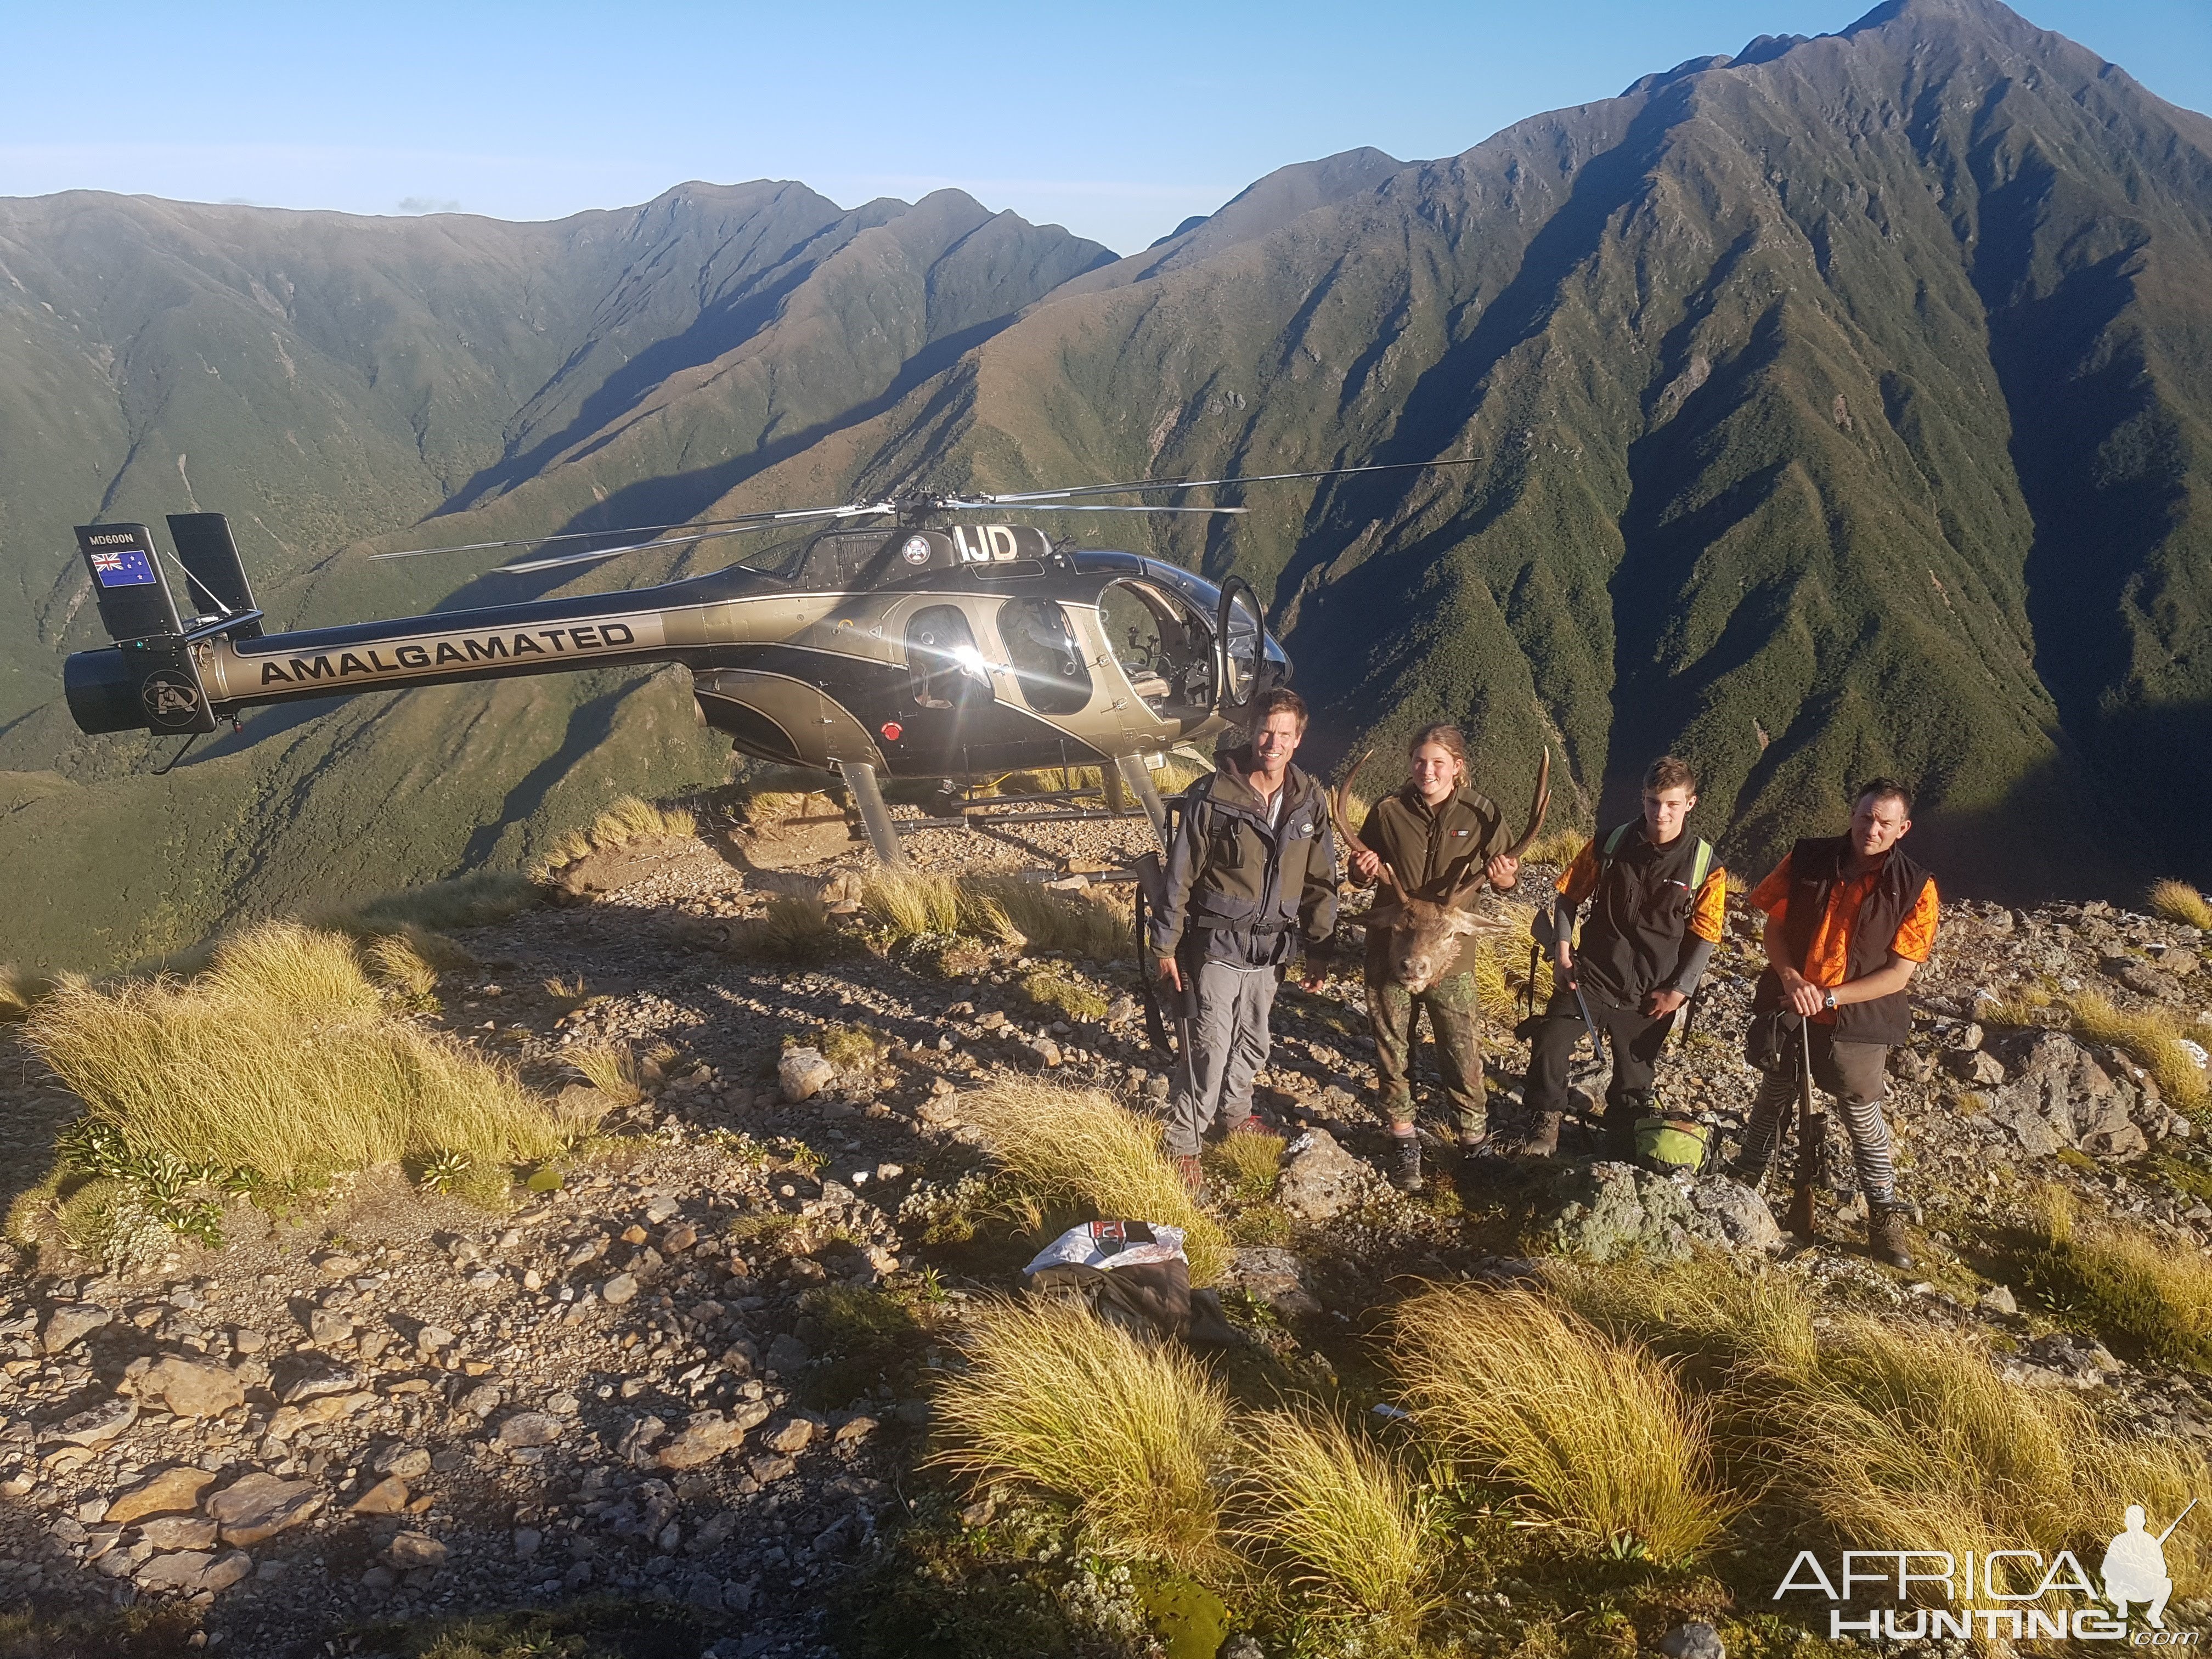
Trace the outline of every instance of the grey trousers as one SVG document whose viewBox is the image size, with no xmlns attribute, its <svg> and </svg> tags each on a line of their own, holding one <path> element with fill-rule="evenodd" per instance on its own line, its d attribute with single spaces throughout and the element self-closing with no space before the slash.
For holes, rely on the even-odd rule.
<svg viewBox="0 0 2212 1659">
<path fill-rule="evenodd" d="M 1170 1156 L 1198 1156 L 1205 1131 L 1224 1112 L 1233 1121 L 1250 1113 L 1253 1084 L 1270 1053 L 1270 1016 L 1278 986 L 1277 970 L 1273 967 L 1246 968 L 1207 960 L 1199 969 L 1193 1050 L 1188 1068 L 1177 1064 L 1166 1130 L 1166 1150 Z"/>
<path fill-rule="evenodd" d="M 1881 1108 L 1886 1095 L 1887 1046 L 1869 1042 L 1834 1042 L 1830 1026 L 1812 1024 L 1812 1069 L 1814 1085 L 1833 1096 L 1841 1108 L 1852 1143 L 1860 1187 L 1870 1204 L 1887 1204 L 1894 1200 L 1894 1176 L 1891 1134 Z M 1785 1115 L 1796 1108 L 1801 1085 L 1800 1073 L 1793 1067 L 1766 1075 L 1750 1112 L 1740 1164 L 1746 1171 L 1764 1175 L 1781 1137 Z"/>
</svg>

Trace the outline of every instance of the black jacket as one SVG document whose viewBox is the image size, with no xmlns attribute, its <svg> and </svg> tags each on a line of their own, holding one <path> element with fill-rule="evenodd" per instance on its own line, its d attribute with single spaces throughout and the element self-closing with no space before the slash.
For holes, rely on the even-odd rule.
<svg viewBox="0 0 2212 1659">
<path fill-rule="evenodd" d="M 1220 769 L 1185 791 L 1181 821 L 1165 861 L 1165 891 L 1152 923 L 1151 945 L 1155 957 L 1172 957 L 1188 945 L 1187 955 L 1251 967 L 1278 964 L 1324 944 L 1334 930 L 1337 902 L 1334 878 L 1334 851 L 1325 793 L 1314 780 L 1293 766 L 1287 769 L 1279 816 L 1272 826 L 1245 777 L 1249 766 L 1249 750 L 1218 756 Z"/>
</svg>

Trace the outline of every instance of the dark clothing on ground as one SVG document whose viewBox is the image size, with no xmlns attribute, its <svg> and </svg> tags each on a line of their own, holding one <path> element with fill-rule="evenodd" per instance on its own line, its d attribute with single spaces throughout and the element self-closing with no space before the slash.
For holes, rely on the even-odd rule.
<svg viewBox="0 0 2212 1659">
<path fill-rule="evenodd" d="M 1616 1153 L 1632 1145 L 1635 1120 L 1647 1114 L 1656 1064 L 1673 1025 L 1674 1016 L 1649 1017 L 1637 1006 L 1622 1006 L 1587 983 L 1583 991 L 1593 1025 L 1612 1050 L 1613 1069 L 1605 1099 L 1605 1127 L 1608 1147 Z M 1564 988 L 1555 992 L 1534 1037 L 1524 1098 L 1532 1113 L 1563 1111 L 1568 1099 L 1568 1077 L 1574 1050 L 1588 1034 L 1572 991 Z"/>
<path fill-rule="evenodd" d="M 1151 947 L 1155 958 L 1175 956 L 1255 967 L 1280 965 L 1325 945 L 1335 923 L 1334 851 L 1325 793 L 1307 774 L 1290 766 L 1272 814 L 1247 781 L 1251 758 L 1248 748 L 1218 756 L 1220 769 L 1186 791 L 1181 822 L 1165 859 L 1165 894 L 1153 921 Z"/>
<path fill-rule="evenodd" d="M 1358 833 L 1361 843 L 1382 857 L 1410 896 L 1443 904 L 1462 889 L 1480 882 L 1489 860 L 1510 849 L 1513 838 L 1497 805 L 1478 791 L 1462 786 L 1433 810 L 1412 784 L 1375 803 Z M 1370 914 L 1370 942 L 1379 929 L 1397 922 L 1401 908 L 1391 888 L 1384 885 Z M 1448 964 L 1439 980 L 1457 971 Z"/>
<path fill-rule="evenodd" d="M 1842 1040 L 1828 1027 L 1811 1022 L 1813 1078 L 1816 1086 L 1837 1097 L 1851 1138 L 1860 1187 L 1871 1206 L 1894 1201 L 1894 1176 L 1891 1136 L 1880 1106 L 1886 1095 L 1887 1044 Z M 1801 1061 L 1766 1075 L 1753 1104 L 1739 1164 L 1753 1185 L 1771 1163 L 1786 1116 L 1801 1097 Z"/>
<path fill-rule="evenodd" d="M 1479 1008 L 1472 971 L 1456 969 L 1420 993 L 1413 993 L 1391 977 L 1389 929 L 1370 930 L 1367 950 L 1366 981 L 1382 1104 L 1393 1123 L 1411 1123 L 1413 1115 L 1410 1076 L 1419 1010 L 1426 1010 L 1447 1103 L 1462 1139 L 1480 1139 L 1486 1132 L 1486 1108 L 1479 1038 Z"/>
</svg>

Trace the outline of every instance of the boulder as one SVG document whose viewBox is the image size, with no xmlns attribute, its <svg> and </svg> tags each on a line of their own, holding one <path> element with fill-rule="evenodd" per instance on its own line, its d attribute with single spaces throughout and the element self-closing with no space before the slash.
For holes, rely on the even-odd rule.
<svg viewBox="0 0 2212 1659">
<path fill-rule="evenodd" d="M 806 1344 L 790 1334 L 777 1335 L 770 1345 L 765 1360 L 766 1369 L 770 1375 L 787 1376 L 794 1374 L 809 1362 L 812 1353 Z"/>
<path fill-rule="evenodd" d="M 639 1288 L 638 1280 L 631 1274 L 624 1273 L 613 1276 L 603 1284 L 599 1291 L 601 1300 L 610 1304 L 618 1306 L 629 1302 L 637 1295 Z"/>
<path fill-rule="evenodd" d="M 546 1412 L 532 1410 L 520 1412 L 507 1418 L 501 1424 L 495 1437 L 499 1445 L 506 1449 L 541 1447 L 556 1443 L 565 1431 L 565 1425 L 558 1417 Z"/>
<path fill-rule="evenodd" d="M 297 1404 L 321 1395 L 349 1393 L 361 1389 L 362 1379 L 358 1370 L 314 1351 L 301 1351 L 281 1363 L 272 1381 L 280 1404 Z"/>
<path fill-rule="evenodd" d="M 310 1517 L 321 1508 L 325 1495 L 319 1486 L 309 1480 L 286 1480 L 262 1471 L 248 1474 L 206 1501 L 207 1512 L 221 1525 L 222 1541 L 240 1547 L 252 1546 Z"/>
<path fill-rule="evenodd" d="M 1306 1262 L 1289 1250 L 1273 1247 L 1258 1246 L 1238 1249 L 1225 1282 L 1228 1288 L 1240 1290 L 1272 1308 L 1280 1318 L 1295 1319 L 1316 1316 L 1325 1311 L 1322 1304 L 1306 1286 Z"/>
<path fill-rule="evenodd" d="M 138 1408 L 134 1401 L 116 1397 L 72 1414 L 45 1437 L 88 1448 L 100 1445 L 118 1437 L 137 1419 Z"/>
<path fill-rule="evenodd" d="M 2142 1091 L 2107 1073 L 2076 1042 L 2061 1033 L 2047 1031 L 2038 1034 L 2022 1057 L 2015 1081 L 1990 1094 L 1990 1116 L 2008 1129 L 2027 1154 L 2045 1158 L 2069 1146 L 2112 1158 L 2130 1157 L 2146 1150 L 2148 1142 L 2132 1113 L 2143 1103 Z"/>
<path fill-rule="evenodd" d="M 252 1559 L 241 1549 L 219 1556 L 206 1552 L 192 1551 L 156 1556 L 145 1562 L 134 1576 L 133 1582 L 143 1592 L 166 1592 L 187 1595 L 224 1589 L 245 1578 L 252 1571 Z"/>
<path fill-rule="evenodd" d="M 1562 1252 L 1602 1262 L 1641 1257 L 1661 1261 L 1684 1261 L 1700 1248 L 1767 1253 L 1780 1249 L 1784 1239 L 1767 1205 L 1755 1192 L 1722 1175 L 1662 1176 L 1631 1164 L 1601 1162 L 1586 1166 L 1570 1166 L 1560 1174 L 1554 1202 L 1563 1200 L 1548 1224 L 1553 1240 Z"/>
<path fill-rule="evenodd" d="M 1726 1659 L 1726 1650 L 1715 1626 L 1702 1620 L 1692 1620 L 1675 1626 L 1662 1637 L 1658 1644 L 1659 1651 L 1669 1659 Z"/>
<path fill-rule="evenodd" d="M 764 1402 L 742 1403 L 731 1415 L 714 1409 L 695 1413 L 654 1455 L 653 1462 L 666 1470 L 689 1469 L 708 1462 L 738 1446 L 749 1431 L 765 1420 L 769 1409 Z"/>
<path fill-rule="evenodd" d="M 140 1524 L 141 1535 L 157 1551 L 212 1549 L 217 1541 L 218 1524 L 208 1517 L 194 1515 L 170 1515 L 148 1518 Z"/>
<path fill-rule="evenodd" d="M 188 1466 L 181 1466 L 166 1470 L 118 1497 L 110 1505 L 104 1519 L 111 1522 L 127 1526 L 148 1516 L 196 1510 L 201 1496 L 216 1478 L 212 1473 Z"/>
<path fill-rule="evenodd" d="M 441 1567 L 446 1564 L 450 1551 L 444 1543 L 424 1533 L 403 1530 L 394 1537 L 386 1552 L 386 1559 L 393 1568 L 401 1571 Z"/>
<path fill-rule="evenodd" d="M 816 1048 L 795 1047 L 786 1049 L 779 1060 L 778 1075 L 782 1096 L 787 1101 L 798 1102 L 811 1098 L 836 1079 L 836 1069 Z"/>
<path fill-rule="evenodd" d="M 210 1419 L 245 1403 L 245 1389 L 240 1378 L 228 1366 L 213 1361 L 172 1354 L 156 1361 L 142 1376 L 137 1386 L 141 1395 L 161 1400 L 179 1417 Z"/>
<path fill-rule="evenodd" d="M 374 1486 L 351 1505 L 352 1512 L 360 1515 L 396 1515 L 404 1511 L 411 1496 L 407 1482 L 397 1476 L 386 1476 Z"/>
<path fill-rule="evenodd" d="M 793 1416 L 778 1424 L 763 1437 L 763 1443 L 771 1451 L 788 1455 L 803 1450 L 814 1440 L 815 1425 L 805 1417 Z"/>
<path fill-rule="evenodd" d="M 108 1325 L 114 1317 L 112 1310 L 92 1303 L 58 1305 L 49 1316 L 41 1332 L 41 1344 L 47 1353 L 59 1352 L 75 1345 L 91 1332 Z"/>
<path fill-rule="evenodd" d="M 1285 1149 L 1285 1164 L 1279 1178 L 1275 1201 L 1291 1216 L 1311 1222 L 1328 1221 L 1359 1203 L 1372 1191 L 1376 1177 L 1369 1167 L 1344 1150 L 1328 1131 L 1317 1127 L 1306 1130 Z"/>
</svg>

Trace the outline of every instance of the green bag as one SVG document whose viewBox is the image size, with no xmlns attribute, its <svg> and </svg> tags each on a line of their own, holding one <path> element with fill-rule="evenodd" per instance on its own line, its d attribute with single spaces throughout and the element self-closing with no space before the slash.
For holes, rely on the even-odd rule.
<svg viewBox="0 0 2212 1659">
<path fill-rule="evenodd" d="M 1638 1121 L 1635 1133 L 1636 1158 L 1642 1165 L 1657 1173 L 1696 1172 L 1705 1163 L 1711 1139 L 1710 1127 L 1694 1121 L 1648 1115 Z"/>
</svg>

